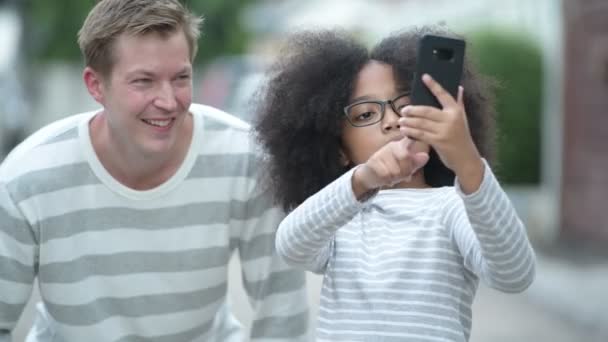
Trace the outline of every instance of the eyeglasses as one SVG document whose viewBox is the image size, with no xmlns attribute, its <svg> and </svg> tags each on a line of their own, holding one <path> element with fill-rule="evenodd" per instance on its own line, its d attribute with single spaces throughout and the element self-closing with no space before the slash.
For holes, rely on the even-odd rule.
<svg viewBox="0 0 608 342">
<path fill-rule="evenodd" d="M 385 113 L 386 105 L 390 105 L 393 110 L 397 115 L 401 116 L 400 111 L 401 109 L 410 104 L 409 95 L 411 93 L 407 92 L 399 95 L 392 99 L 384 101 L 380 100 L 367 100 L 356 102 L 344 107 L 344 113 L 349 123 L 355 127 L 362 127 L 372 125 L 382 121 Z"/>
</svg>

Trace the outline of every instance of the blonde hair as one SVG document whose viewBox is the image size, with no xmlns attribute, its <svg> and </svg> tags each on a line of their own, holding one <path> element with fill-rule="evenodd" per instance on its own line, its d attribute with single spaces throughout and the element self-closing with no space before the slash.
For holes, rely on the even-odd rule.
<svg viewBox="0 0 608 342">
<path fill-rule="evenodd" d="M 78 43 L 87 65 L 106 76 L 110 73 L 115 62 L 113 54 L 113 44 L 121 34 L 136 35 L 143 35 L 151 33 L 157 33 L 164 36 L 175 32 L 181 29 L 184 33 L 190 49 L 191 62 L 196 55 L 200 33 L 200 26 L 203 19 L 192 14 L 177 0 L 100 0 L 89 13 L 78 33 Z"/>
</svg>

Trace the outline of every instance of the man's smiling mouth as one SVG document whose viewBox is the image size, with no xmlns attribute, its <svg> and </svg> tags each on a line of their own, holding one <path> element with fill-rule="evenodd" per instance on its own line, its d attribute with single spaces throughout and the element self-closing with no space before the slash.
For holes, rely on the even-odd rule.
<svg viewBox="0 0 608 342">
<path fill-rule="evenodd" d="M 142 121 L 150 125 L 157 127 L 166 127 L 175 119 L 157 120 L 141 119 L 143 120 Z"/>
</svg>

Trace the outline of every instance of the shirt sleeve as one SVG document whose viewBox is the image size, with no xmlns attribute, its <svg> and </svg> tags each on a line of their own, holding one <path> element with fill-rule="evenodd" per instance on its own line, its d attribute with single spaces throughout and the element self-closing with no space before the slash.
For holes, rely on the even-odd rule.
<svg viewBox="0 0 608 342">
<path fill-rule="evenodd" d="M 256 188 L 248 198 L 244 212 L 245 216 L 232 223 L 232 229 L 240 260 L 244 287 L 253 311 L 250 334 L 250 341 L 271 341 L 275 342 L 284 341 L 309 341 L 309 315 L 305 271 L 293 268 L 282 261 L 275 252 L 275 238 L 278 225 L 285 216 L 284 211 L 273 205 L 270 192 L 260 190 Z"/>
<path fill-rule="evenodd" d="M 446 225 L 452 229 L 452 236 L 464 258 L 465 266 L 479 277 L 489 286 L 504 292 L 520 292 L 526 289 L 533 281 L 535 274 L 535 256 L 527 235 L 526 229 L 507 196 L 499 184 L 488 165 L 484 159 L 484 176 L 479 189 L 471 194 L 464 194 L 456 180 L 456 192 L 462 201 L 449 201 L 445 209 L 446 215 Z"/>
<path fill-rule="evenodd" d="M 0 342 L 11 342 L 11 334 L 18 321 L 31 294 L 37 268 L 37 239 L 31 228 L 13 201 L 7 189 L 5 184 L 0 184 Z"/>
<path fill-rule="evenodd" d="M 282 258 L 290 264 L 317 273 L 323 273 L 327 265 L 332 249 L 335 232 L 350 221 L 360 211 L 364 204 L 356 199 L 352 186 L 352 176 L 355 169 L 351 170 L 309 198 L 289 214 L 282 222 L 279 227 L 276 240 L 277 251 Z"/>
</svg>

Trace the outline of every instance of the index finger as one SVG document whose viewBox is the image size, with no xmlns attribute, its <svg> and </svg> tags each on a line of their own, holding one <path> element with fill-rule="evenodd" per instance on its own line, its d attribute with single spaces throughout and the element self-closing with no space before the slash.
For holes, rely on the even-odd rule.
<svg viewBox="0 0 608 342">
<path fill-rule="evenodd" d="M 406 151 L 411 151 L 414 144 L 415 144 L 416 140 L 411 138 L 406 135 L 404 135 L 402 139 L 399 141 L 402 147 L 404 147 Z"/>
<path fill-rule="evenodd" d="M 437 99 L 443 108 L 452 107 L 457 105 L 456 99 L 428 74 L 423 74 L 422 79 L 425 84 Z"/>
</svg>

